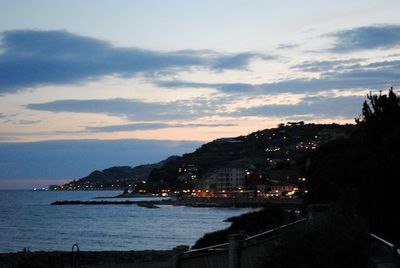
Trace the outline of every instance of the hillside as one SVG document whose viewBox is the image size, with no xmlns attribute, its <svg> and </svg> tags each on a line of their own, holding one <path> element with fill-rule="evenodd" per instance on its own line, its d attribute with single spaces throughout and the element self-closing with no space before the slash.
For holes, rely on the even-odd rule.
<svg viewBox="0 0 400 268">
<path fill-rule="evenodd" d="M 267 173 L 268 179 L 292 181 L 297 180 L 304 164 L 304 158 L 321 145 L 333 140 L 349 137 L 354 129 L 355 125 L 321 124 L 305 124 L 301 122 L 290 122 L 286 124 L 281 124 L 276 128 L 261 130 L 248 135 L 231 138 L 221 138 L 205 144 L 193 152 L 179 156 L 173 156 L 159 163 L 132 167 L 127 166 L 110 168 L 102 171 L 95 171 L 85 177 L 63 185 L 63 189 L 85 189 L 114 188 L 121 189 L 134 186 L 140 181 L 147 181 L 145 189 L 152 192 L 158 192 L 162 189 L 176 190 L 186 188 L 191 188 L 217 169 L 225 167 L 235 167 L 260 170 Z M 143 185 L 139 188 L 144 189 Z"/>
<path fill-rule="evenodd" d="M 153 169 L 163 167 L 167 163 L 177 158 L 179 156 L 171 156 L 166 159 L 157 163 L 153 164 L 149 164 L 141 165 L 135 167 L 125 166 L 112 167 L 101 171 L 98 170 L 94 171 L 87 176 L 82 178 L 63 185 L 58 186 L 57 189 L 63 188 L 67 189 L 71 188 L 72 189 L 81 188 L 83 189 L 88 188 L 92 189 L 93 188 L 99 189 L 104 188 L 124 188 L 129 187 L 135 184 L 139 181 L 143 180 L 147 180 L 150 173 Z"/>
<path fill-rule="evenodd" d="M 304 124 L 302 121 L 285 125 L 281 124 L 278 128 L 260 130 L 245 136 L 241 136 L 233 138 L 224 138 L 215 140 L 200 147 L 195 152 L 186 154 L 171 161 L 161 168 L 154 169 L 149 175 L 148 186 L 153 192 L 160 188 L 179 189 L 185 187 L 190 188 L 200 180 L 217 169 L 223 167 L 238 167 L 248 169 L 259 169 L 267 171 L 267 176 L 271 179 L 280 180 L 284 179 L 291 180 L 297 180 L 304 162 L 302 163 L 304 157 L 321 145 L 330 141 L 350 136 L 354 129 L 354 125 L 323 124 Z M 188 177 L 192 177 L 191 181 Z"/>
</svg>

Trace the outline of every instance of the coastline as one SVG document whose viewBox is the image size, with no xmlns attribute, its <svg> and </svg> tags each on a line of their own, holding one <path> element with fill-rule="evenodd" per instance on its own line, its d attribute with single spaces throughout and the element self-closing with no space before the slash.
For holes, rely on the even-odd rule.
<svg viewBox="0 0 400 268">
<path fill-rule="evenodd" d="M 91 267 L 102 268 L 118 268 L 129 267 L 152 268 L 158 267 L 161 268 L 173 267 L 174 253 L 180 246 L 176 245 L 174 249 L 166 250 L 143 250 L 121 251 L 116 250 L 68 252 L 69 251 L 29 251 L 5 253 L 0 253 L 0 267 L 52 267 L 56 268 L 60 267 L 71 267 L 72 261 L 76 261 L 79 265 L 87 268 Z M 238 216 L 228 218 L 224 220 L 231 223 L 230 228 L 210 233 L 204 234 L 204 236 L 199 238 L 195 245 L 191 245 L 194 249 L 200 240 L 204 243 L 205 236 L 209 243 L 214 244 L 210 239 L 215 233 L 236 232 L 239 226 L 241 230 L 245 230 L 246 221 L 250 221 L 265 219 L 266 217 L 260 212 L 255 212 L 245 213 Z M 263 221 L 264 227 L 273 228 L 278 222 L 270 222 L 266 225 Z M 259 231 L 257 228 L 252 231 Z M 249 234 L 253 234 L 249 229 Z M 251 229 L 256 227 L 252 225 Z"/>
</svg>

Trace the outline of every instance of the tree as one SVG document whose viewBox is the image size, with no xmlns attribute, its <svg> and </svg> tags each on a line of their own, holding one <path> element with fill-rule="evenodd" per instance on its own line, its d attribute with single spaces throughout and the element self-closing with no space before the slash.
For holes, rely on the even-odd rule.
<svg viewBox="0 0 400 268">
<path fill-rule="evenodd" d="M 388 95 L 382 95 L 382 91 L 380 91 L 379 95 L 373 94 L 371 93 L 367 95 L 369 102 L 365 101 L 363 105 L 362 114 L 362 118 L 356 119 L 356 123 L 365 131 L 367 135 L 374 135 L 368 138 L 374 138 L 380 133 L 377 131 L 392 131 L 400 127 L 400 100 L 398 96 L 393 92 L 393 88 L 390 88 Z"/>
<path fill-rule="evenodd" d="M 400 221 L 397 217 L 397 206 L 400 202 L 400 196 L 398 192 L 400 157 L 400 99 L 390 87 L 388 94 L 368 94 L 367 99 L 362 106 L 362 117 L 356 120 L 358 128 L 349 140 L 339 141 L 323 146 L 311 156 L 311 164 L 307 172 L 309 193 L 308 202 L 332 202 L 341 206 L 345 209 L 359 214 L 366 220 L 371 231 L 379 234 L 396 243 L 400 242 Z"/>
</svg>

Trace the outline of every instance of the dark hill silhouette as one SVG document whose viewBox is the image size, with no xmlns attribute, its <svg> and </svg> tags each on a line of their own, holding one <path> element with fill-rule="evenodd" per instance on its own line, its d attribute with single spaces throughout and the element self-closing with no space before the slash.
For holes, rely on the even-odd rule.
<svg viewBox="0 0 400 268">
<path fill-rule="evenodd" d="M 157 163 L 151 164 L 140 165 L 135 167 L 125 166 L 120 166 L 108 168 L 101 171 L 97 170 L 93 171 L 89 175 L 78 180 L 76 180 L 66 184 L 66 186 L 71 184 L 71 185 L 75 186 L 79 185 L 83 186 L 87 183 L 98 185 L 103 185 L 104 187 L 108 187 L 119 184 L 121 188 L 129 185 L 130 184 L 135 184 L 139 180 L 147 180 L 148 176 L 152 170 L 156 168 L 160 168 L 169 162 L 177 158 L 179 156 L 171 156 L 166 159 Z"/>
</svg>

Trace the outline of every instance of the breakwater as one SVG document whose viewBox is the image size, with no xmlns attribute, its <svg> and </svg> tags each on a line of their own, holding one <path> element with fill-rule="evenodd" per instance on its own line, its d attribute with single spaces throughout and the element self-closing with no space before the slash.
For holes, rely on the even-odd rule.
<svg viewBox="0 0 400 268">
<path fill-rule="evenodd" d="M 155 205 L 153 201 L 127 201 L 129 200 L 123 201 L 92 201 L 72 200 L 66 200 L 64 201 L 56 201 L 51 203 L 51 205 L 130 205 L 135 204 L 142 207 L 151 208 L 159 208 L 159 207 Z"/>
<path fill-rule="evenodd" d="M 161 200 L 139 201 L 123 200 L 125 201 L 105 200 L 88 200 L 90 201 L 82 200 L 65 200 L 52 202 L 51 205 L 130 205 L 134 204 L 145 207 L 152 208 L 158 208 L 158 205 L 188 206 L 191 207 L 202 207 L 237 208 L 248 208 L 262 207 L 267 205 L 271 206 L 290 207 L 301 207 L 303 203 L 303 199 L 261 199 L 253 198 L 255 199 L 241 198 L 198 198 L 186 197 L 178 200 L 166 199 Z"/>
</svg>

